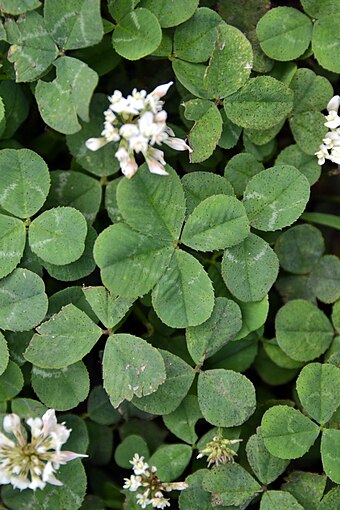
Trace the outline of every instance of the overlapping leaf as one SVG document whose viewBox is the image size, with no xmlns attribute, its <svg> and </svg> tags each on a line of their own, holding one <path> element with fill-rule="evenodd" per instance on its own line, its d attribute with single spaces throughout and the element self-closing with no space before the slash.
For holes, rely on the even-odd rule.
<svg viewBox="0 0 340 510">
<path fill-rule="evenodd" d="M 41 116 L 47 125 L 58 131 L 65 134 L 71 134 L 80 130 L 81 126 L 79 122 L 78 117 L 84 121 L 89 121 L 89 104 L 94 90 L 98 82 L 98 74 L 80 60 L 70 57 L 61 57 L 53 64 L 56 68 L 57 75 L 54 81 L 50 82 L 46 82 L 41 80 L 37 83 L 35 94 Z"/>
<path fill-rule="evenodd" d="M 159 386 L 166 380 L 166 373 L 163 359 L 159 351 L 140 338 L 126 334 L 117 334 L 109 338 L 106 345 L 103 358 L 103 366 L 104 386 L 114 407 L 118 407 L 121 402 L 126 399 L 131 400 L 135 394 L 139 398 L 150 394 L 156 391 Z"/>
<path fill-rule="evenodd" d="M 81 360 L 92 348 L 101 336 L 101 330 L 87 315 L 71 303 L 61 309 L 59 313 L 51 317 L 51 319 L 43 323 L 37 330 L 24 354 L 26 360 L 41 368 L 52 368 L 57 369 L 66 367 Z"/>
</svg>

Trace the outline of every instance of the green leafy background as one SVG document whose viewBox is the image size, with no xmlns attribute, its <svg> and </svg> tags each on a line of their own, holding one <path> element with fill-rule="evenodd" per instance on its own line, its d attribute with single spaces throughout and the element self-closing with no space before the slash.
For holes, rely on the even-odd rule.
<svg viewBox="0 0 340 510">
<path fill-rule="evenodd" d="M 0 415 L 13 412 L 24 418 L 40 416 L 51 407 L 72 432 L 66 448 L 89 456 L 61 467 L 58 476 L 65 484 L 61 487 L 47 486 L 43 491 L 13 490 L 9 484 L 1 487 L 0 509 L 71 510 L 139 509 L 135 494 L 122 489 L 123 477 L 129 477 L 133 454 L 143 455 L 164 481 L 186 480 L 189 488 L 171 497 L 171 508 L 183 510 L 243 509 L 336 510 L 340 507 L 340 397 L 340 285 L 338 197 L 340 175 L 336 165 L 319 166 L 315 155 L 327 131 L 324 115 L 327 103 L 339 90 L 340 56 L 340 2 L 336 0 L 306 0 L 287 2 L 260 0 L 68 0 L 4 0 L 0 2 Z M 153 175 L 143 163 L 131 181 L 121 176 L 114 142 L 94 153 L 86 149 L 85 140 L 100 135 L 108 96 L 118 89 L 126 96 L 134 88 L 152 91 L 158 84 L 175 81 L 165 98 L 169 124 L 192 148 L 191 155 L 164 148 L 168 177 Z M 205 459 L 196 456 L 215 436 L 243 441 L 234 445 L 236 462 L 208 468 Z"/>
</svg>

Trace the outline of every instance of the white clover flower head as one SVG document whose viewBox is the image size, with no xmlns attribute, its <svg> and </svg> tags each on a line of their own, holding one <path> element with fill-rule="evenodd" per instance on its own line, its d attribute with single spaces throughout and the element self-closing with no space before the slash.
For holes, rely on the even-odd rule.
<svg viewBox="0 0 340 510">
<path fill-rule="evenodd" d="M 148 463 L 144 461 L 144 457 L 136 453 L 130 462 L 134 473 L 130 478 L 124 478 L 124 483 L 123 488 L 128 490 L 131 492 L 137 492 L 136 497 L 137 504 L 143 508 L 145 508 L 150 505 L 154 508 L 163 509 L 170 506 L 169 499 L 165 498 L 162 491 L 169 492 L 173 490 L 183 490 L 187 488 L 188 484 L 184 482 L 163 483 L 157 476 L 157 469 L 154 465 L 150 467 Z"/>
<path fill-rule="evenodd" d="M 203 456 L 207 456 L 208 467 L 213 464 L 217 466 L 231 462 L 232 464 L 234 461 L 234 456 L 238 454 L 228 446 L 235 444 L 242 441 L 242 439 L 236 439 L 230 440 L 219 436 L 215 436 L 212 440 L 206 444 L 205 448 L 199 451 L 199 453 L 196 458 L 199 459 L 203 457 Z"/>
<path fill-rule="evenodd" d="M 340 166 L 340 117 L 338 114 L 340 103 L 340 95 L 334 95 L 327 104 L 327 109 L 329 114 L 325 116 L 326 122 L 323 124 L 330 129 L 326 134 L 318 151 L 314 154 L 318 159 L 318 164 L 323 165 L 328 160 Z"/>
<path fill-rule="evenodd" d="M 162 175 L 168 175 L 165 166 L 164 153 L 153 146 L 164 143 L 176 150 L 193 152 L 185 141 L 175 137 L 173 130 L 166 124 L 167 114 L 163 107 L 164 102 L 160 99 L 168 92 L 173 82 L 169 82 L 158 86 L 149 94 L 144 90 L 134 89 L 126 99 L 118 89 L 109 98 L 110 103 L 109 107 L 104 113 L 104 127 L 99 138 L 90 138 L 84 143 L 89 150 L 96 151 L 112 141 L 119 144 L 115 156 L 118 160 L 122 171 L 125 176 L 130 178 L 136 173 L 138 166 L 133 153 L 142 154 L 151 173 Z"/>
<path fill-rule="evenodd" d="M 40 418 L 30 418 L 25 421 L 29 427 L 29 437 L 21 422 L 20 417 L 14 413 L 5 416 L 3 422 L 3 429 L 6 434 L 0 432 L 0 484 L 10 484 L 15 488 L 22 490 L 28 488 L 33 490 L 44 489 L 47 483 L 54 485 L 64 485 L 54 475 L 60 466 L 75 458 L 88 456 L 67 451 L 61 451 L 61 447 L 68 440 L 71 430 L 66 428 L 64 423 L 58 424 L 54 410 L 50 409 Z M 13 435 L 13 440 L 5 434 Z"/>
</svg>

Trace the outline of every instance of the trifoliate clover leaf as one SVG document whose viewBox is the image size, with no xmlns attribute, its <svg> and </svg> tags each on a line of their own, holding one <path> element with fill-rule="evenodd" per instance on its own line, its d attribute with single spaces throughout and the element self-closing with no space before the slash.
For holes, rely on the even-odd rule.
<svg viewBox="0 0 340 510">
<path fill-rule="evenodd" d="M 5 25 L 7 36 L 7 40 L 11 45 L 9 49 L 8 56 L 9 61 L 14 63 L 17 82 L 28 82 L 33 81 L 45 74 L 50 66 L 58 56 L 58 48 L 46 28 L 44 20 L 36 11 L 32 11 L 19 18 L 15 21 L 13 18 L 9 18 Z"/>
<path fill-rule="evenodd" d="M 71 134 L 80 130 L 81 126 L 77 117 L 85 121 L 89 121 L 89 104 L 94 90 L 98 82 L 98 74 L 80 60 L 70 57 L 61 57 L 53 64 L 56 68 L 57 76 L 54 81 L 50 82 L 39 80 L 36 87 L 35 94 L 41 116 L 47 125 L 60 132 L 66 134 Z"/>
</svg>

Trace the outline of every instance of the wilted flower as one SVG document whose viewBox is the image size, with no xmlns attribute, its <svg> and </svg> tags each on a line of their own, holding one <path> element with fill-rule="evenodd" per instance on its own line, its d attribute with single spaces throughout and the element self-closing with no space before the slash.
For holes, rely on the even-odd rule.
<svg viewBox="0 0 340 510">
<path fill-rule="evenodd" d="M 154 465 L 150 467 L 144 460 L 144 457 L 137 454 L 135 454 L 131 462 L 134 473 L 130 478 L 125 478 L 123 488 L 127 489 L 131 492 L 138 492 L 136 495 L 136 501 L 143 509 L 150 505 L 154 508 L 163 509 L 170 506 L 169 499 L 165 498 L 162 491 L 169 492 L 173 490 L 183 490 L 187 488 L 188 484 L 184 482 L 179 482 L 165 483 L 160 480 L 157 475 L 157 469 Z"/>
<path fill-rule="evenodd" d="M 50 409 L 40 418 L 30 418 L 25 421 L 30 429 L 29 440 L 26 429 L 21 424 L 20 416 L 13 414 L 5 415 L 3 422 L 3 429 L 6 434 L 0 431 L 0 484 L 10 484 L 15 488 L 22 490 L 28 488 L 34 490 L 38 488 L 43 489 L 47 483 L 58 486 L 63 485 L 54 475 L 60 466 L 77 457 L 87 457 L 87 455 L 79 454 L 68 451 L 61 451 L 61 447 L 67 440 L 72 430 L 65 427 L 64 423 L 58 425 L 54 410 Z"/>
<path fill-rule="evenodd" d="M 104 113 L 104 127 L 100 138 L 91 138 L 86 141 L 86 147 L 94 152 L 110 142 L 120 142 L 115 155 L 119 161 L 122 172 L 126 177 L 130 178 L 136 173 L 138 166 L 135 160 L 135 154 L 142 154 L 151 172 L 160 175 L 168 175 L 165 169 L 164 152 L 154 147 L 155 144 L 160 145 L 165 144 L 179 151 L 187 150 L 191 152 L 193 150 L 182 139 L 176 138 L 174 133 L 166 123 L 167 115 L 166 111 L 162 109 L 164 103 L 160 98 L 164 96 L 173 82 L 170 82 L 156 87 L 149 95 L 145 90 L 137 91 L 135 88 L 129 96 L 125 99 L 117 89 L 109 99 L 111 105 Z"/>
<path fill-rule="evenodd" d="M 332 97 L 327 106 L 327 108 L 329 115 L 325 116 L 326 122 L 323 124 L 330 129 L 323 140 L 323 142 L 320 146 L 319 150 L 314 154 L 317 156 L 319 165 L 323 165 L 327 159 L 339 165 L 340 165 L 340 117 L 338 114 L 340 103 L 340 98 L 338 94 L 337 96 Z"/>
<path fill-rule="evenodd" d="M 197 455 L 197 459 L 207 456 L 208 467 L 213 464 L 217 465 L 216 466 L 230 462 L 234 462 L 234 456 L 238 454 L 228 446 L 242 441 L 242 439 L 238 439 L 230 440 L 217 436 L 215 436 L 212 441 L 208 442 L 204 449 L 200 450 L 199 454 Z"/>
</svg>

